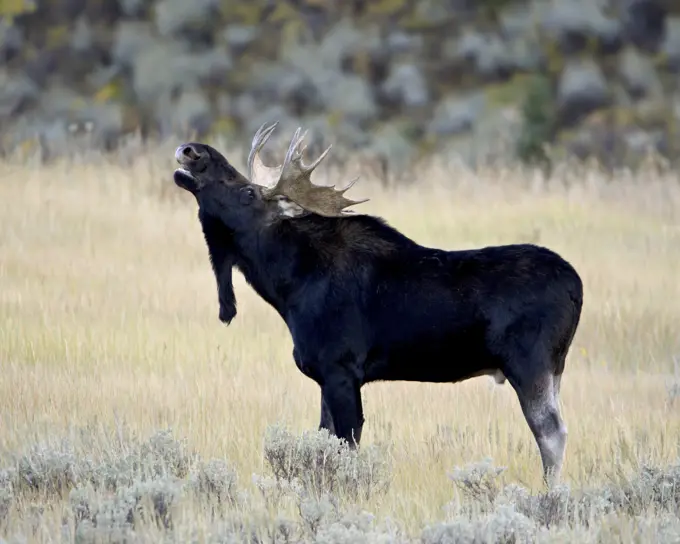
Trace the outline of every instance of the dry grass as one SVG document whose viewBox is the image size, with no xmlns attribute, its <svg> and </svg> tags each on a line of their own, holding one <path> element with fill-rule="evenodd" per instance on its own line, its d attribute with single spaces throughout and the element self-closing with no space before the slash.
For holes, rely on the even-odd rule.
<svg viewBox="0 0 680 544">
<path fill-rule="evenodd" d="M 216 290 L 192 198 L 172 185 L 171 145 L 125 169 L 115 164 L 41 167 L 5 163 L 0 188 L 0 452 L 19 451 L 45 435 L 67 435 L 73 426 L 96 425 L 109 429 L 121 422 L 141 436 L 169 426 L 204 457 L 226 458 L 234 463 L 242 486 L 248 490 L 250 474 L 263 472 L 262 441 L 267 426 L 281 420 L 297 432 L 318 426 L 319 388 L 298 372 L 291 358 L 292 345 L 282 320 L 237 276 L 235 284 L 240 313 L 229 328 L 219 323 Z M 511 170 L 471 173 L 432 164 L 418 185 L 386 193 L 367 179 L 351 192 L 373 198 L 356 210 L 380 215 L 421 243 L 451 249 L 531 240 L 555 249 L 576 266 L 585 283 L 584 315 L 567 364 L 561 395 L 569 436 L 564 481 L 575 487 L 605 484 L 621 470 L 634 471 L 643 460 L 663 466 L 679 458 L 680 400 L 673 400 L 673 356 L 680 353 L 680 187 L 671 174 L 607 180 L 594 170 L 543 183 Z M 539 489 L 541 462 L 510 385 L 495 386 L 486 377 L 455 385 L 393 383 L 366 386 L 364 444 L 391 441 L 395 476 L 388 494 L 365 505 L 373 513 L 401 520 L 411 533 L 444 517 L 443 506 L 453 498 L 453 488 L 446 475 L 453 467 L 488 457 L 508 468 L 504 480 Z"/>
</svg>

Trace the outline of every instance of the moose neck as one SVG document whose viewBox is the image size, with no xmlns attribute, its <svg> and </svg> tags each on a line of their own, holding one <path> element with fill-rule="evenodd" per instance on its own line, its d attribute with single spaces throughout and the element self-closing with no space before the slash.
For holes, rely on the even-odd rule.
<svg viewBox="0 0 680 544">
<path fill-rule="evenodd" d="M 299 285 L 301 269 L 299 265 L 300 258 L 296 247 L 291 236 L 290 225 L 273 225 L 268 227 L 240 231 L 234 233 L 234 265 L 243 275 L 250 286 L 285 319 L 289 300 L 294 293 L 294 286 Z"/>
<path fill-rule="evenodd" d="M 305 284 L 305 276 L 320 272 L 322 256 L 313 250 L 314 244 L 308 233 L 300 230 L 300 222 L 305 219 L 279 221 L 267 226 L 260 224 L 245 224 L 239 229 L 228 228 L 217 216 L 206 213 L 198 213 L 217 283 L 221 319 L 224 311 L 233 318 L 237 311 L 232 280 L 232 267 L 236 267 L 243 275 L 250 286 L 286 320 L 288 301 L 296 294 L 295 289 Z M 318 218 L 318 227 L 332 228 L 333 219 Z"/>
<path fill-rule="evenodd" d="M 328 218 L 312 214 L 302 218 L 280 220 L 268 225 L 256 224 L 247 224 L 238 229 L 226 231 L 223 223 L 216 218 L 202 217 L 201 220 L 218 284 L 221 306 L 235 304 L 231 279 L 231 269 L 234 265 L 244 276 L 249 285 L 287 321 L 293 302 L 301 299 L 301 290 L 308 288 L 316 281 L 334 277 L 331 269 L 351 271 L 398 251 L 414 250 L 420 246 L 378 218 L 366 215 L 338 218 Z"/>
</svg>

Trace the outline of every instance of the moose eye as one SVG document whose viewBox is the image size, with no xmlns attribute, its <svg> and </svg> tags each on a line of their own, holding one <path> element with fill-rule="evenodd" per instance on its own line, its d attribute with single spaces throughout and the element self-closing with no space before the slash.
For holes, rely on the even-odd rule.
<svg viewBox="0 0 680 544">
<path fill-rule="evenodd" d="M 252 187 L 246 186 L 241 189 L 240 194 L 240 202 L 245 205 L 250 204 L 255 197 L 255 192 Z"/>
</svg>

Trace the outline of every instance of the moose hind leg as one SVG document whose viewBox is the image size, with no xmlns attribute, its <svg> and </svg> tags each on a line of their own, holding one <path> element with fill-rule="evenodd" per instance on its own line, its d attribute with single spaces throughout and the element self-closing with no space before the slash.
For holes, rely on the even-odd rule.
<svg viewBox="0 0 680 544">
<path fill-rule="evenodd" d="M 566 447 L 567 433 L 567 428 L 560 414 L 554 376 L 547 372 L 537 379 L 529 381 L 522 381 L 510 380 L 517 393 L 523 414 L 537 443 L 542 460 L 544 481 L 548 487 L 552 487 L 559 482 Z"/>
<path fill-rule="evenodd" d="M 319 429 L 327 429 L 331 434 L 335 434 L 335 427 L 333 423 L 333 420 L 329 405 L 327 401 L 322 392 L 321 397 L 321 409 Z"/>
</svg>

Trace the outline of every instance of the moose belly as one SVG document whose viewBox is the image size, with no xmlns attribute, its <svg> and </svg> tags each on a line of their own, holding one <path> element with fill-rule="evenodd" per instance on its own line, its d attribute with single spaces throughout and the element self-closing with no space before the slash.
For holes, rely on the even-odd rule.
<svg viewBox="0 0 680 544">
<path fill-rule="evenodd" d="M 452 331 L 440 330 L 415 330 L 410 335 L 404 334 L 399 336 L 387 335 L 369 351 L 366 363 L 365 381 L 398 380 L 442 383 L 459 381 L 485 374 L 492 374 L 497 368 L 498 361 L 487 349 L 485 340 L 486 332 L 484 328 L 472 326 Z"/>
</svg>

